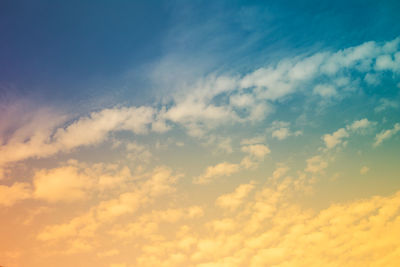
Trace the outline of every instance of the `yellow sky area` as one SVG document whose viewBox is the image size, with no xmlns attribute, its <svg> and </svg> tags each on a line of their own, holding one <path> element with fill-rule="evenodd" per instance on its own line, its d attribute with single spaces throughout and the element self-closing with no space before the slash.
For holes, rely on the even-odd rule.
<svg viewBox="0 0 400 267">
<path fill-rule="evenodd" d="M 400 232 L 400 192 L 387 197 L 377 196 L 350 202 L 334 204 L 317 211 L 300 204 L 297 200 L 313 189 L 317 168 L 321 169 L 320 157 L 309 162 L 308 171 L 300 171 L 290 176 L 289 167 L 281 165 L 263 182 L 249 181 L 239 185 L 233 190 L 215 197 L 212 205 L 184 203 L 179 196 L 186 193 L 177 190 L 176 181 L 185 178 L 166 167 L 158 167 L 153 170 L 134 175 L 124 167 L 112 165 L 96 165 L 90 166 L 74 161 L 69 161 L 68 165 L 48 170 L 40 170 L 35 174 L 32 187 L 15 184 L 11 195 L 20 196 L 20 202 L 29 198 L 42 204 L 29 210 L 18 208 L 18 202 L 14 203 L 19 211 L 31 214 L 32 218 L 27 221 L 27 216 L 18 216 L 25 221 L 1 224 L 8 228 L 7 238 L 13 238 L 12 231 L 25 232 L 29 234 L 16 240 L 2 240 L 0 256 L 1 264 L 8 267 L 27 266 L 71 266 L 74 262 L 81 264 L 76 266 L 293 266 L 398 266 L 400 257 L 400 243 L 398 239 Z M 57 215 L 67 212 L 56 209 L 66 205 L 79 206 L 90 200 L 92 204 L 86 208 L 73 209 L 57 219 Z M 49 213 L 45 207 L 50 207 L 55 216 L 46 217 Z M 10 201 L 2 199 L 3 204 L 10 207 Z M 86 192 L 97 193 L 95 197 Z M 204 199 L 210 197 L 204 193 Z"/>
</svg>

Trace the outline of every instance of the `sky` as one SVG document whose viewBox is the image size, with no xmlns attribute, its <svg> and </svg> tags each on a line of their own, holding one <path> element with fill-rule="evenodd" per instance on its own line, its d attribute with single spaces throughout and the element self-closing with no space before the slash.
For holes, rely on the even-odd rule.
<svg viewBox="0 0 400 267">
<path fill-rule="evenodd" d="M 296 1 L 292 0 L 270 1 L 179 1 L 45 1 L 8 0 L 0 2 L 0 177 L 0 266 L 9 267 L 97 266 L 101 267 L 164 266 L 228 267 L 257 266 L 400 266 L 400 244 L 400 47 L 399 1 Z"/>
</svg>

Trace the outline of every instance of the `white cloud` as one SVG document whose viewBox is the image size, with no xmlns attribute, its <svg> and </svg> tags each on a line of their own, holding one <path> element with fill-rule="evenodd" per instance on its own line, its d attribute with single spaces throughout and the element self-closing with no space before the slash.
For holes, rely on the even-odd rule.
<svg viewBox="0 0 400 267">
<path fill-rule="evenodd" d="M 377 70 L 384 70 L 393 69 L 396 67 L 396 63 L 395 62 L 390 55 L 385 54 L 378 57 L 377 56 L 375 68 Z"/>
<path fill-rule="evenodd" d="M 313 173 L 318 173 L 322 172 L 326 167 L 327 169 L 328 163 L 320 156 L 314 156 L 314 157 L 307 159 L 307 166 L 305 170 L 305 171 Z"/>
<path fill-rule="evenodd" d="M 380 84 L 380 78 L 377 74 L 367 73 L 364 78 L 364 81 L 368 83 L 366 84 L 373 85 L 375 86 Z"/>
<path fill-rule="evenodd" d="M 373 145 L 375 147 L 379 146 L 383 141 L 390 138 L 394 135 L 400 131 L 400 123 L 396 123 L 392 129 L 385 130 L 380 133 L 376 134 L 375 139 L 375 141 Z"/>
<path fill-rule="evenodd" d="M 193 180 L 193 183 L 198 184 L 207 184 L 211 182 L 217 178 L 224 176 L 229 176 L 242 170 L 257 167 L 258 163 L 263 160 L 265 156 L 271 152 L 269 148 L 265 145 L 261 144 L 253 144 L 249 141 L 257 141 L 255 140 L 242 140 L 242 143 L 246 143 L 248 145 L 242 145 L 241 150 L 248 155 L 243 158 L 240 163 L 234 163 L 224 162 L 208 167 L 203 174 Z"/>
<path fill-rule="evenodd" d="M 328 85 L 324 84 L 324 85 L 321 84 L 314 87 L 313 93 L 318 95 L 322 97 L 333 97 L 337 95 L 337 93 L 336 89 L 332 85 Z"/>
<path fill-rule="evenodd" d="M 350 134 L 353 132 L 363 133 L 363 129 L 364 130 L 369 127 L 374 123 L 370 121 L 369 120 L 365 118 L 353 122 L 353 123 L 346 126 L 346 128 L 341 128 L 331 134 L 325 134 L 322 138 L 324 141 L 325 145 L 327 149 L 331 149 L 337 146 L 342 144 L 346 144 L 346 143 L 345 139 L 350 137 Z"/>
<path fill-rule="evenodd" d="M 399 103 L 395 101 L 383 98 L 379 100 L 379 104 L 375 107 L 375 112 L 381 112 L 387 109 L 397 109 L 399 107 Z M 400 83 L 399 84 L 400 86 Z"/>
<path fill-rule="evenodd" d="M 0 166 L 12 162 L 19 161 L 34 157 L 39 158 L 47 157 L 55 154 L 59 152 L 67 152 L 77 147 L 94 145 L 106 140 L 110 132 L 124 130 L 131 131 L 137 134 L 143 134 L 147 132 L 153 120 L 154 110 L 149 107 L 132 107 L 128 108 L 119 108 L 107 109 L 97 112 L 93 112 L 88 116 L 84 116 L 64 127 L 59 127 L 65 120 L 64 116 L 56 115 L 51 111 L 39 111 L 35 113 L 32 123 L 23 126 L 14 131 L 12 135 L 4 145 L 0 146 Z"/>
<path fill-rule="evenodd" d="M 274 121 L 273 123 L 272 121 L 272 126 L 267 130 L 272 131 L 271 137 L 275 138 L 278 140 L 283 140 L 290 136 L 298 136 L 302 134 L 302 132 L 300 131 L 292 132 L 290 129 L 290 124 L 289 122 L 281 121 Z"/>
<path fill-rule="evenodd" d="M 353 131 L 355 131 L 367 128 L 368 127 L 372 124 L 371 123 L 368 119 L 365 118 L 357 121 L 354 121 L 351 125 L 347 126 L 347 129 L 349 129 Z"/>
<path fill-rule="evenodd" d="M 274 171 L 272 176 L 274 179 L 278 179 L 280 178 L 287 173 L 289 169 L 288 167 L 283 165 L 282 167 L 282 165 L 280 166 Z"/>
<path fill-rule="evenodd" d="M 229 176 L 239 171 L 240 169 L 240 165 L 226 162 L 222 162 L 214 166 L 209 166 L 206 170 L 204 174 L 200 176 L 192 181 L 196 184 L 205 184 L 209 183 L 216 178 L 223 176 Z"/>
<path fill-rule="evenodd" d="M 327 134 L 323 136 L 323 139 L 327 148 L 327 149 L 331 149 L 338 145 L 339 144 L 343 143 L 343 139 L 349 136 L 348 132 L 343 128 L 342 128 L 331 134 Z"/>
<path fill-rule="evenodd" d="M 281 129 L 274 130 L 272 133 L 272 137 L 277 138 L 279 140 L 283 140 L 287 138 L 290 134 L 289 129 L 287 128 L 279 128 Z"/>
<path fill-rule="evenodd" d="M 259 159 L 263 159 L 265 155 L 269 154 L 271 152 L 269 148 L 266 146 L 262 144 L 255 144 L 251 145 L 248 145 L 242 146 L 242 151 L 249 154 L 254 157 Z"/>
</svg>

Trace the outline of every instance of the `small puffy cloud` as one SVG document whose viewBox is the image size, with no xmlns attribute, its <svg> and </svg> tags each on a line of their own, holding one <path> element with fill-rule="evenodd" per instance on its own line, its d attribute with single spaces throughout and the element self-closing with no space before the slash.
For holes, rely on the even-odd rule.
<svg viewBox="0 0 400 267">
<path fill-rule="evenodd" d="M 367 128 L 368 127 L 372 124 L 371 123 L 368 119 L 364 118 L 365 119 L 358 120 L 353 122 L 351 125 L 347 126 L 347 129 L 354 131 L 355 131 Z"/>
<path fill-rule="evenodd" d="M 370 168 L 366 166 L 363 166 L 360 170 L 360 174 L 363 175 L 369 172 Z"/>
<path fill-rule="evenodd" d="M 239 171 L 240 169 L 240 165 L 226 162 L 222 162 L 214 166 L 209 166 L 206 170 L 204 174 L 196 178 L 193 182 L 196 184 L 205 184 L 209 183 L 216 178 L 223 176 L 229 176 Z"/>
<path fill-rule="evenodd" d="M 326 167 L 327 169 L 328 163 L 320 156 L 314 156 L 314 157 L 307 159 L 307 166 L 305 170 L 305 171 L 313 173 L 318 173 L 322 172 Z"/>
<path fill-rule="evenodd" d="M 127 130 L 139 134 L 145 134 L 149 129 L 149 125 L 153 122 L 154 111 L 151 107 L 137 107 L 106 109 L 96 112 L 91 113 L 88 117 L 83 117 L 64 128 L 58 128 L 54 136 L 55 143 L 63 149 L 66 150 L 85 145 L 92 145 L 103 141 L 111 131 Z"/>
<path fill-rule="evenodd" d="M 377 70 L 386 70 L 395 69 L 396 67 L 396 63 L 391 56 L 392 55 L 385 54 L 378 57 L 377 56 L 375 68 Z"/>
<path fill-rule="evenodd" d="M 105 221 L 112 220 L 122 215 L 132 213 L 136 211 L 140 206 L 142 204 L 147 201 L 147 198 L 142 196 L 139 192 L 127 192 L 122 194 L 117 198 L 106 201 L 101 202 L 96 209 L 97 213 L 97 217 L 98 217 L 100 221 Z"/>
<path fill-rule="evenodd" d="M 138 161 L 146 163 L 150 162 L 150 161 L 152 157 L 152 153 L 143 145 L 139 144 L 136 142 L 130 142 L 126 144 L 125 147 L 127 151 L 128 152 L 127 157 L 128 158 L 135 161 Z"/>
<path fill-rule="evenodd" d="M 236 188 L 234 192 L 228 194 L 222 195 L 215 201 L 216 205 L 220 207 L 225 209 L 234 210 L 240 206 L 244 201 L 245 199 L 253 189 L 254 187 L 254 183 L 250 183 L 248 184 L 244 184 L 240 185 Z"/>
<path fill-rule="evenodd" d="M 313 93 L 322 97 L 333 97 L 337 95 L 337 92 L 335 88 L 331 85 L 323 84 L 325 85 L 320 84 L 320 85 L 315 86 L 313 90 Z"/>
<path fill-rule="evenodd" d="M 219 140 L 217 146 L 218 150 L 227 153 L 231 153 L 233 152 L 232 143 L 232 139 L 230 138 L 226 138 Z"/>
<path fill-rule="evenodd" d="M 238 94 L 230 97 L 230 102 L 233 106 L 242 108 L 244 107 L 248 107 L 254 104 L 255 101 L 252 95 L 248 94 Z"/>
<path fill-rule="evenodd" d="M 76 166 L 66 166 L 47 170 L 43 170 L 36 172 L 33 180 L 34 188 L 34 197 L 36 198 L 45 200 L 51 202 L 70 202 L 83 199 L 87 196 L 87 190 L 93 185 L 93 181 L 85 174 L 80 172 Z"/>
<path fill-rule="evenodd" d="M 211 182 L 215 179 L 224 176 L 229 176 L 242 170 L 243 169 L 248 169 L 252 168 L 257 167 L 258 163 L 264 159 L 265 155 L 270 154 L 270 149 L 266 146 L 262 144 L 258 144 L 253 142 L 258 140 L 258 138 L 253 140 L 248 139 L 241 142 L 243 144 L 241 150 L 249 155 L 243 158 L 239 164 L 235 163 L 223 162 L 216 165 L 207 167 L 207 168 L 203 174 L 193 180 L 193 183 L 198 184 L 207 184 Z"/>
<path fill-rule="evenodd" d="M 322 137 L 322 138 L 324 141 L 327 148 L 327 149 L 331 149 L 340 144 L 344 141 L 342 140 L 350 135 L 348 133 L 343 127 L 332 134 L 327 134 Z"/>
<path fill-rule="evenodd" d="M 263 157 L 271 152 L 269 148 L 266 146 L 262 144 L 254 144 L 252 145 L 248 145 L 242 146 L 242 151 L 249 154 L 254 157 L 260 159 L 265 158 Z"/>
<path fill-rule="evenodd" d="M 364 80 L 367 84 L 372 85 L 379 85 L 380 81 L 381 81 L 379 76 L 376 74 L 367 73 L 364 78 Z"/>
<path fill-rule="evenodd" d="M 272 176 L 274 179 L 278 179 L 285 175 L 288 171 L 290 169 L 286 166 L 279 166 L 279 167 L 274 170 L 276 171 L 274 171 Z"/>
<path fill-rule="evenodd" d="M 94 217 L 93 212 L 89 212 L 72 219 L 69 222 L 55 225 L 48 225 L 37 235 L 37 239 L 42 241 L 59 240 L 64 240 L 74 236 L 75 238 L 84 237 L 88 237 L 93 236 L 99 225 L 96 221 Z"/>
<path fill-rule="evenodd" d="M 397 109 L 399 107 L 399 103 L 395 101 L 388 99 L 383 98 L 379 100 L 379 104 L 375 107 L 375 112 L 381 112 L 387 109 Z M 400 82 L 399 85 L 398 87 L 400 87 Z"/>
<path fill-rule="evenodd" d="M 257 137 L 243 139 L 240 143 L 242 145 L 250 145 L 264 143 L 265 141 L 265 136 L 255 136 Z"/>
<path fill-rule="evenodd" d="M 380 133 L 376 134 L 375 139 L 375 141 L 373 145 L 375 147 L 379 146 L 383 141 L 390 138 L 394 135 L 398 133 L 400 130 L 400 123 L 396 123 L 392 129 L 385 130 Z"/>
<path fill-rule="evenodd" d="M 289 129 L 287 128 L 279 128 L 281 129 L 274 130 L 272 133 L 272 137 L 273 137 L 279 140 L 283 140 L 287 138 L 289 135 Z"/>
<path fill-rule="evenodd" d="M 290 136 L 298 136 L 302 134 L 302 132 L 300 131 L 292 132 L 290 129 L 290 124 L 289 122 L 281 121 L 274 121 L 270 129 L 268 129 L 272 131 L 272 138 L 276 138 L 278 140 L 283 140 Z"/>
<path fill-rule="evenodd" d="M 325 134 L 322 138 L 324 141 L 325 145 L 327 149 L 331 149 L 341 144 L 346 144 L 345 139 L 349 137 L 350 137 L 350 133 L 354 132 L 363 133 L 363 130 L 367 128 L 371 125 L 374 124 L 367 119 L 365 118 L 363 119 L 357 120 L 355 121 L 351 124 L 346 126 L 346 128 L 341 128 L 331 134 Z"/>
<path fill-rule="evenodd" d="M 17 182 L 12 185 L 13 186 L 8 186 L 0 185 L 0 206 L 4 206 L 8 207 L 11 206 L 20 201 L 31 198 L 32 194 L 32 192 L 31 185 L 27 183 L 21 183 Z"/>
<path fill-rule="evenodd" d="M 193 96 L 189 96 L 185 99 L 181 100 L 169 109 L 163 114 L 163 118 L 172 122 L 183 125 L 191 136 L 203 136 L 207 129 L 215 127 L 221 123 L 237 120 L 237 116 L 226 106 L 217 106 L 208 102 L 207 100 L 200 98 L 195 100 Z"/>
</svg>

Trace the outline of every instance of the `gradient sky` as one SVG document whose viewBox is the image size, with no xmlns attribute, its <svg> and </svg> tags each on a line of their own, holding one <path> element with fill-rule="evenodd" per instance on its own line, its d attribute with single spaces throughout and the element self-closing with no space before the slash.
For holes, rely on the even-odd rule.
<svg viewBox="0 0 400 267">
<path fill-rule="evenodd" d="M 94 1 L 16 1 L 0 2 L 0 240 L 0 266 L 11 267 L 95 266 L 108 267 L 156 266 L 253 266 L 400 266 L 400 46 L 399 1 Z"/>
</svg>

